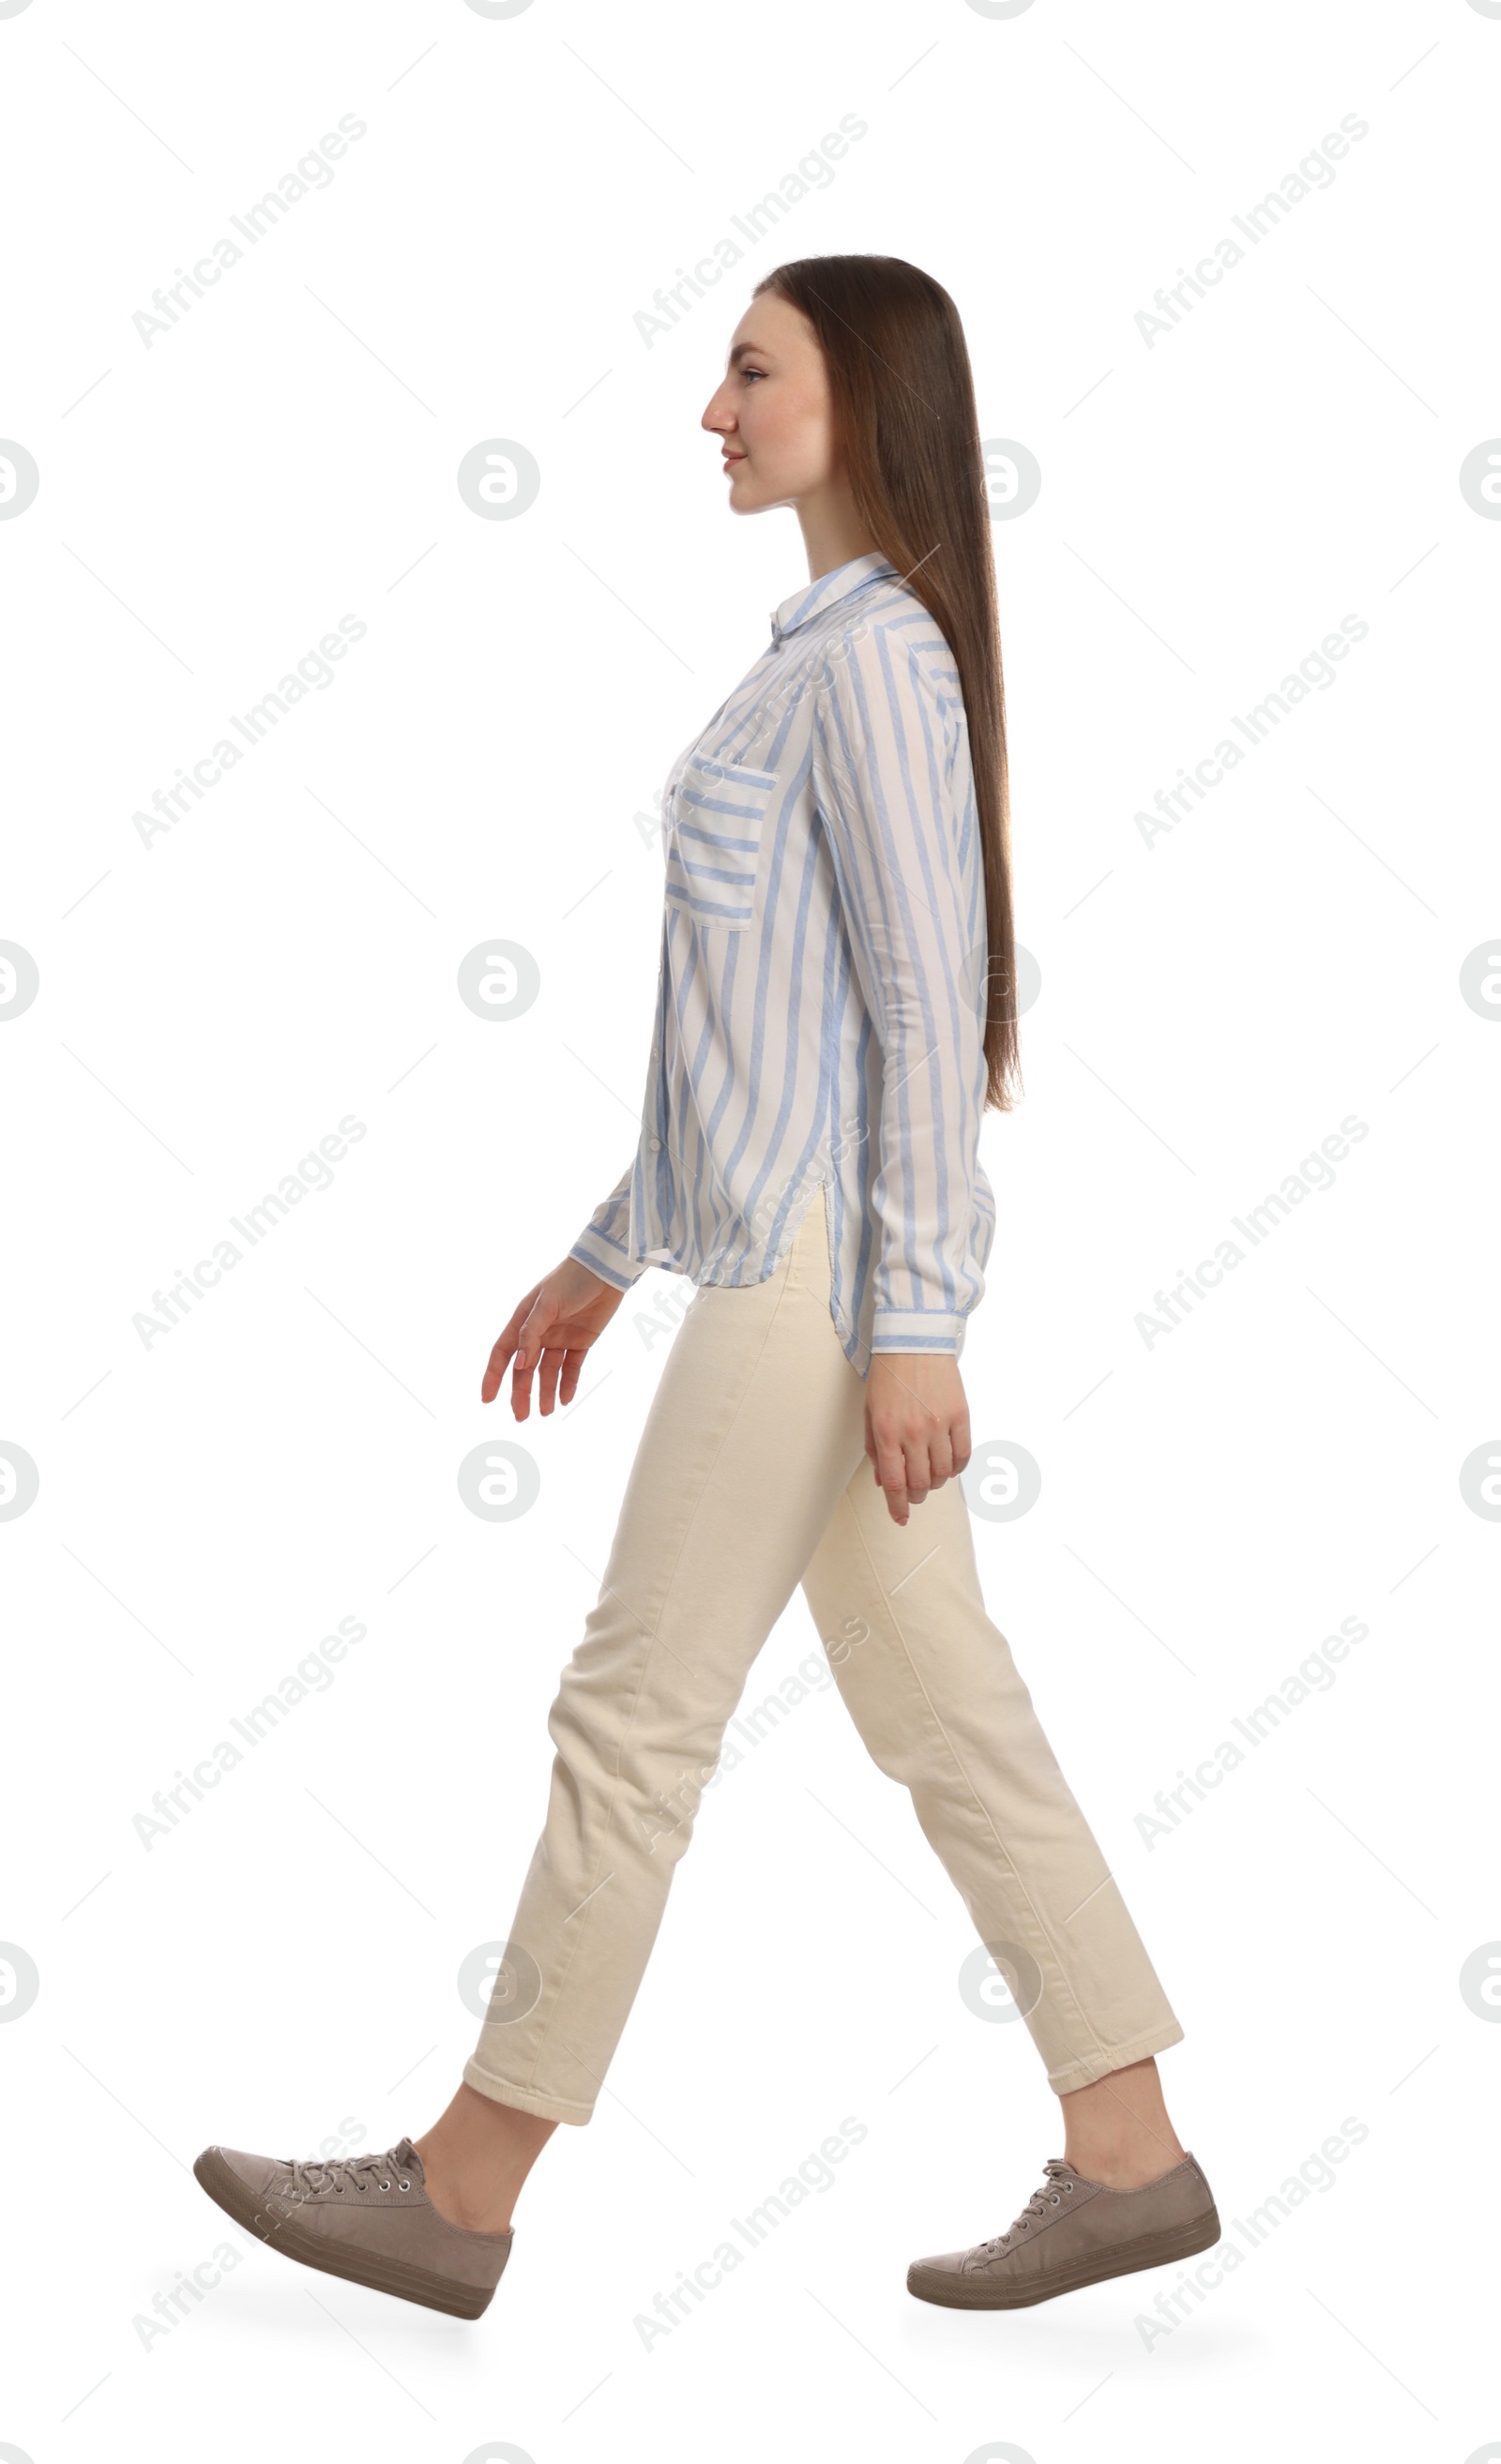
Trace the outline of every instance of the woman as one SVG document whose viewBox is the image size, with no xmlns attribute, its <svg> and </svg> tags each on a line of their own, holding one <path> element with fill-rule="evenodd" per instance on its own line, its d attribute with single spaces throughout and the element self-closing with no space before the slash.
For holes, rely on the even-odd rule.
<svg viewBox="0 0 1501 2464">
<path fill-rule="evenodd" d="M 1182 2034 L 982 1600 L 961 1486 L 971 1438 L 959 1357 L 995 1233 L 994 1198 L 977 1156 L 982 1110 L 1009 1107 L 1016 1067 L 1003 695 L 988 516 L 969 362 L 957 311 L 939 285 L 898 258 L 838 255 L 784 265 L 759 284 L 701 424 L 720 438 L 732 511 L 796 508 L 811 578 L 775 611 L 769 648 L 672 770 L 664 799 L 665 908 L 657 1021 L 638 1150 L 564 1260 L 526 1295 L 492 1352 L 480 1391 L 492 1402 L 509 1366 L 515 1418 L 573 1399 L 585 1355 L 648 1265 L 665 1264 L 698 1287 L 665 1364 L 629 1482 L 603 1591 L 551 1708 L 552 1794 L 483 2028 L 453 2102 L 426 2135 L 379 2156 L 317 2166 L 208 2149 L 194 2169 L 218 2203 L 297 2258 L 461 2316 L 483 2311 L 509 2255 L 515 2197 L 557 2123 L 588 2122 L 751 1661 L 800 1581 L 850 1710 L 878 1766 L 909 1788 L 919 1819 L 1017 1999 L 1064 2108 L 1064 2151 L 1006 2233 L 910 2267 L 910 2291 L 951 2307 L 1010 2307 L 1209 2247 L 1220 2235 L 1210 2187 L 1169 2123 L 1153 2057 Z"/>
</svg>

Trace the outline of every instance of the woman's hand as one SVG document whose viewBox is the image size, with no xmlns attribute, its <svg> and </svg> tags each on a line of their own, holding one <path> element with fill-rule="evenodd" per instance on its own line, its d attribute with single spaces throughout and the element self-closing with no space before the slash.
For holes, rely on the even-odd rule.
<svg viewBox="0 0 1501 2464">
<path fill-rule="evenodd" d="M 866 1399 L 866 1448 L 894 1521 L 905 1527 L 909 1518 L 909 1503 L 920 1504 L 931 1490 L 966 1468 L 971 1451 L 969 1416 L 957 1358 L 952 1354 L 875 1353 L 871 1358 Z"/>
<path fill-rule="evenodd" d="M 524 1297 L 493 1348 L 482 1381 L 481 1397 L 486 1404 L 494 1400 L 513 1355 L 512 1410 L 518 1421 L 529 1417 L 532 1375 L 540 1367 L 541 1410 L 545 1417 L 559 1398 L 565 1404 L 572 1400 L 587 1351 L 609 1323 L 625 1293 L 592 1273 L 578 1261 L 568 1256 Z"/>
</svg>

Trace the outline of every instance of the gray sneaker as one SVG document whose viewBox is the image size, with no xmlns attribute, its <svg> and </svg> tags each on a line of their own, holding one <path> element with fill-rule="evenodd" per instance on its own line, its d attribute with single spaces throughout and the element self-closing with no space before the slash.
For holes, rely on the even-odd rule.
<svg viewBox="0 0 1501 2464">
<path fill-rule="evenodd" d="M 945 2306 L 983 2309 L 1027 2306 L 1091 2283 L 1189 2256 L 1219 2242 L 1221 2228 L 1209 2184 L 1190 2153 L 1176 2167 L 1140 2189 L 1119 2191 L 1088 2180 L 1060 2159 L 1046 2160 L 1044 2182 L 1008 2231 L 968 2250 L 918 2259 L 908 2268 L 907 2289 L 919 2299 Z"/>
<path fill-rule="evenodd" d="M 458 2317 L 475 2320 L 487 2308 L 510 2254 L 514 2233 L 475 2233 L 453 2224 L 434 2208 L 425 2189 L 423 2164 L 408 2137 L 388 2151 L 330 2161 L 276 2159 L 214 2145 L 202 2152 L 193 2165 L 194 2176 L 221 2209 L 269 2246 L 306 2265 Z"/>
</svg>

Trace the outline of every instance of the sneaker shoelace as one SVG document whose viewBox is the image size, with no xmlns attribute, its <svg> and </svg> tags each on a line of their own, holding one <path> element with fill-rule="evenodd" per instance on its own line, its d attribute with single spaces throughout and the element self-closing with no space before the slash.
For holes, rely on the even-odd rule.
<svg viewBox="0 0 1501 2464">
<path fill-rule="evenodd" d="M 991 2238 L 981 2246 L 987 2255 L 994 2255 L 1011 2242 L 1013 2235 L 1030 2229 L 1031 2223 L 1045 2215 L 1049 2206 L 1058 2204 L 1063 2194 L 1073 2188 L 1073 2171 L 1064 2159 L 1045 2160 L 1043 2183 L 1006 2232 Z"/>
<path fill-rule="evenodd" d="M 409 2190 L 415 2179 L 400 2146 L 384 2152 L 331 2160 L 286 2160 L 286 2188 L 300 2200 L 326 2191 Z"/>
</svg>

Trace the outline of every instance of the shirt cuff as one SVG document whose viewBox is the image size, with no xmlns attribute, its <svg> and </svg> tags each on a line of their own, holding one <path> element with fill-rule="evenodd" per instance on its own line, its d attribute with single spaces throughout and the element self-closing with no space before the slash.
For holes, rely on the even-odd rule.
<svg viewBox="0 0 1501 2464">
<path fill-rule="evenodd" d="M 566 1254 L 577 1260 L 602 1280 L 622 1290 L 629 1290 L 647 1269 L 646 1263 L 632 1261 L 601 1234 L 586 1229 Z"/>
<path fill-rule="evenodd" d="M 964 1314 L 939 1310 L 884 1309 L 876 1309 L 872 1320 L 872 1353 L 929 1353 L 958 1355 L 963 1345 Z"/>
</svg>

